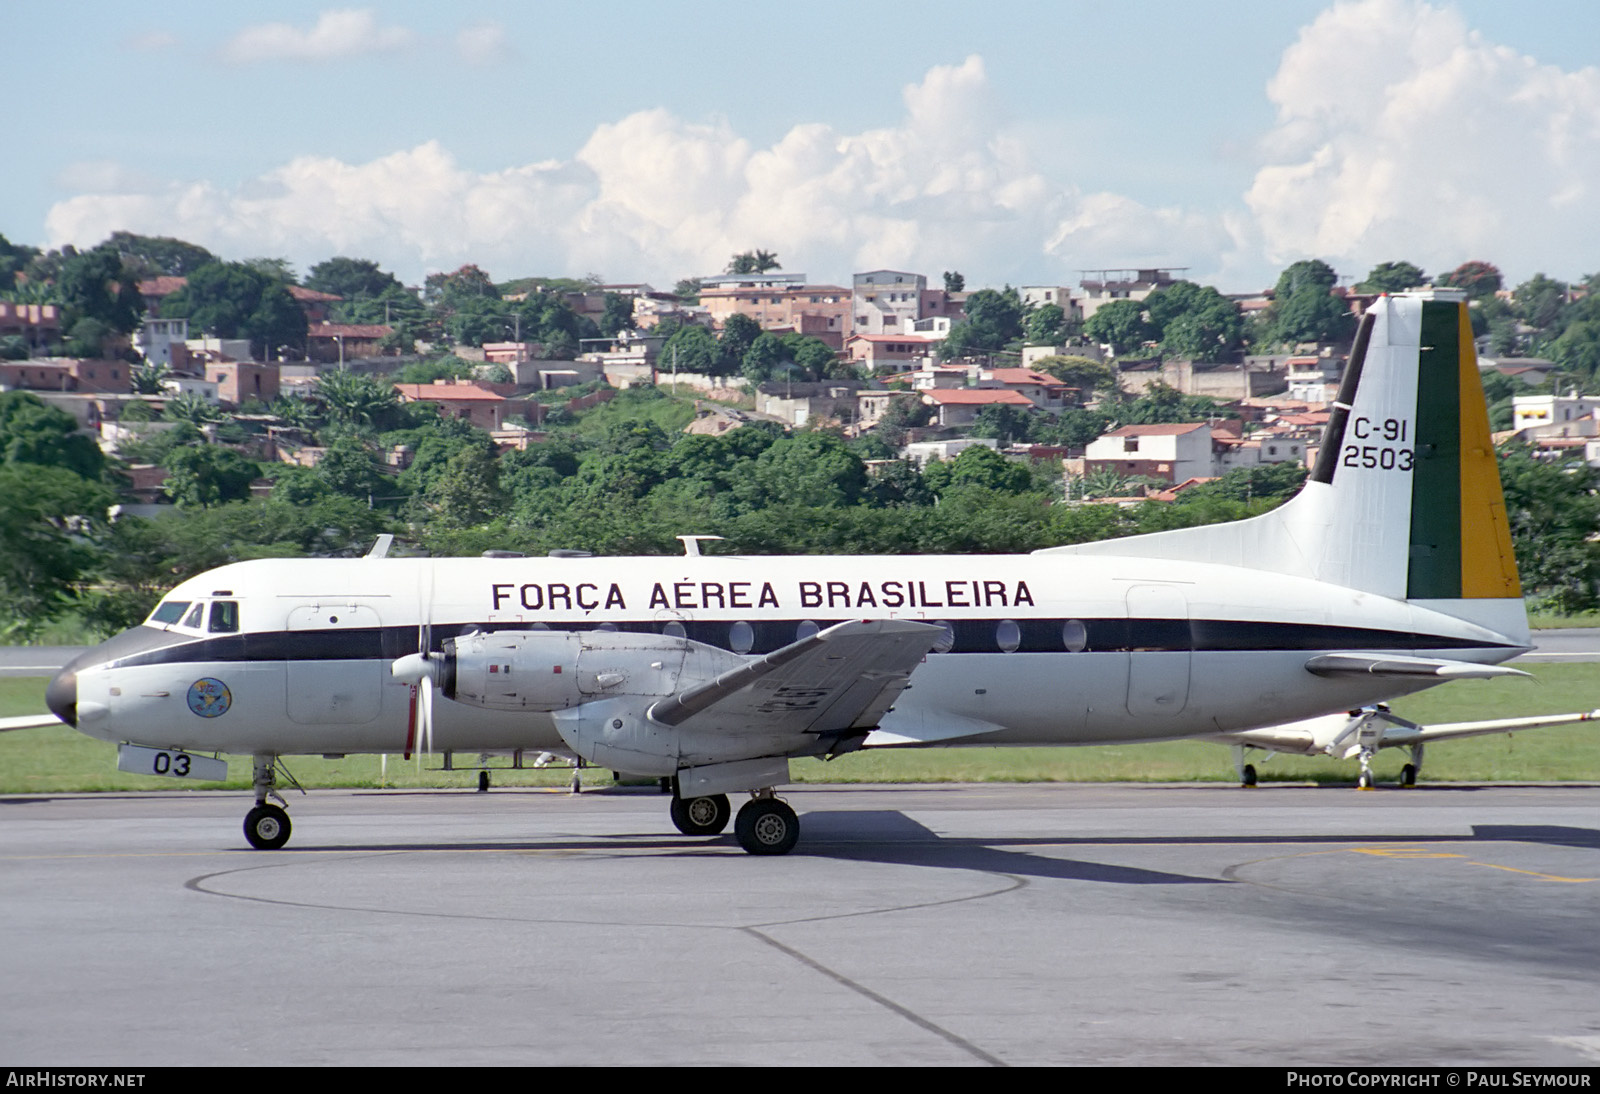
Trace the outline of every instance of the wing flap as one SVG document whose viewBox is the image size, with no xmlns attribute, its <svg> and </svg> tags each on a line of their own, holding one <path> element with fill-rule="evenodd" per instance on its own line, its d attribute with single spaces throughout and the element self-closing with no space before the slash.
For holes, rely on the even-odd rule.
<svg viewBox="0 0 1600 1094">
<path fill-rule="evenodd" d="M 822 733 L 869 728 L 877 724 L 904 688 L 912 672 L 944 632 L 941 627 L 916 621 L 891 619 L 840 623 L 654 704 L 648 713 L 653 722 L 678 727 L 693 719 L 711 726 L 735 729 L 757 723 L 767 732 Z"/>
</svg>

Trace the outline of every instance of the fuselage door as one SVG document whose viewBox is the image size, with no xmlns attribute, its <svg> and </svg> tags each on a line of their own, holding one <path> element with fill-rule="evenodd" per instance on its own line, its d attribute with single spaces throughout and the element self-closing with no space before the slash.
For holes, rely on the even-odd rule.
<svg viewBox="0 0 1600 1094">
<path fill-rule="evenodd" d="M 375 606 L 365 603 L 331 599 L 299 604 L 288 611 L 285 644 L 286 709 L 289 719 L 300 724 L 329 725 L 363 724 L 377 718 L 382 709 L 382 691 L 387 665 L 381 656 L 381 618 Z"/>
<path fill-rule="evenodd" d="M 1127 591 L 1129 667 L 1127 707 L 1130 713 L 1137 716 L 1164 717 L 1176 715 L 1184 710 L 1188 700 L 1191 652 L 1187 600 L 1183 589 L 1177 585 L 1133 585 Z"/>
</svg>

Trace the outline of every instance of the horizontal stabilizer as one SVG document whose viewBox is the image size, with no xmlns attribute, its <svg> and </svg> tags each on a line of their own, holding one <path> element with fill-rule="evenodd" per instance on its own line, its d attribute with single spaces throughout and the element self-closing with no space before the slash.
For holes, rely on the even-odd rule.
<svg viewBox="0 0 1600 1094">
<path fill-rule="evenodd" d="M 36 715 L 0 718 L 0 732 L 38 728 L 43 728 L 65 724 L 53 714 Z"/>
<path fill-rule="evenodd" d="M 906 685 L 913 670 L 943 635 L 943 627 L 912 621 L 891 619 L 840 623 L 724 673 L 714 679 L 657 702 L 648 713 L 652 722 L 676 727 L 697 716 L 731 732 L 753 726 L 780 732 L 824 733 L 874 727 Z"/>
<path fill-rule="evenodd" d="M 1306 662 L 1307 670 L 1318 676 L 1368 675 L 1390 677 L 1431 677 L 1443 679 L 1478 679 L 1507 676 L 1530 676 L 1525 671 L 1506 667 L 1451 660 L 1355 653 L 1322 654 Z"/>
</svg>

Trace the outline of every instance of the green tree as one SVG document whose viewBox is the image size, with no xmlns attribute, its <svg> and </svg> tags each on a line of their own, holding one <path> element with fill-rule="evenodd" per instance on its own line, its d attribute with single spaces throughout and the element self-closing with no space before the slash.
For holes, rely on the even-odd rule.
<svg viewBox="0 0 1600 1094">
<path fill-rule="evenodd" d="M 143 299 L 137 288 L 137 280 L 133 273 L 126 269 L 119 254 L 114 250 L 102 248 L 68 258 L 62 263 L 55 287 L 67 309 L 66 321 L 69 326 L 84 318 L 96 320 L 111 330 L 127 334 L 138 327 L 144 310 Z"/>
<path fill-rule="evenodd" d="M 1135 350 L 1157 333 L 1145 319 L 1143 303 L 1121 298 L 1100 306 L 1084 324 L 1084 334 L 1096 343 L 1110 344 L 1114 355 Z"/>
<path fill-rule="evenodd" d="M 89 548 L 68 530 L 78 517 L 91 517 L 103 520 L 110 492 L 61 467 L 28 465 L 9 461 L 0 465 L 0 640 L 11 642 L 30 639 L 40 627 L 77 602 L 79 583 L 86 577 L 93 560 Z"/>
<path fill-rule="evenodd" d="M 1366 279 L 1355 287 L 1359 293 L 1397 293 L 1426 284 L 1426 275 L 1420 267 L 1406 261 L 1390 261 L 1378 264 L 1370 271 Z"/>
<path fill-rule="evenodd" d="M 1515 316 L 1537 330 L 1543 331 L 1557 326 L 1562 313 L 1567 306 L 1568 286 L 1563 282 L 1546 277 L 1543 273 L 1536 273 L 1534 277 L 1523 283 L 1514 290 L 1512 302 Z"/>
<path fill-rule="evenodd" d="M 948 293 L 959 293 L 964 291 L 965 282 L 964 277 L 959 271 L 943 271 L 943 279 L 944 291 Z"/>
<path fill-rule="evenodd" d="M 1525 591 L 1561 612 L 1592 611 L 1600 602 L 1600 500 L 1595 491 L 1600 482 L 1594 469 L 1579 461 L 1564 466 L 1533 459 L 1526 449 L 1514 446 L 1500 453 L 1500 471 L 1516 557 Z"/>
<path fill-rule="evenodd" d="M 1464 263 L 1451 272 L 1440 277 L 1436 283 L 1443 287 L 1452 287 L 1464 290 L 1470 299 L 1477 300 L 1492 296 L 1503 287 L 1503 278 L 1499 269 L 1492 264 L 1481 260 L 1473 260 Z"/>
<path fill-rule="evenodd" d="M 5 465 L 24 464 L 61 468 L 85 479 L 98 480 L 104 467 L 104 457 L 92 438 L 78 430 L 77 421 L 70 414 L 45 404 L 36 396 L 26 392 L 0 392 L 0 459 Z"/>
<path fill-rule="evenodd" d="M 202 266 L 219 261 L 218 257 L 204 247 L 171 237 L 149 237 L 125 231 L 116 231 L 100 247 L 116 251 L 139 277 L 171 276 L 185 277 Z"/>
<path fill-rule="evenodd" d="M 1066 315 L 1062 308 L 1054 304 L 1045 304 L 1035 309 L 1028 315 L 1025 325 L 1026 342 L 1031 345 L 1054 345 L 1062 339 L 1065 333 Z"/>
<path fill-rule="evenodd" d="M 266 360 L 281 347 L 305 345 L 307 333 L 306 316 L 281 281 L 242 263 L 211 263 L 191 273 L 185 286 L 162 301 L 162 316 L 189 319 L 191 329 L 206 332 L 217 337 L 250 339 L 253 355 Z"/>
<path fill-rule="evenodd" d="M 498 463 L 493 454 L 478 447 L 467 447 L 450 458 L 445 472 L 428 491 L 427 499 L 435 508 L 438 520 L 449 527 L 462 528 L 483 524 L 506 509 L 507 499 L 500 485 Z"/>
<path fill-rule="evenodd" d="M 1053 376 L 1069 386 L 1078 389 L 1086 399 L 1095 392 L 1111 392 L 1116 390 L 1117 380 L 1115 372 L 1105 364 L 1087 357 L 1054 355 L 1037 360 L 1032 367 L 1036 370 Z"/>
<path fill-rule="evenodd" d="M 775 253 L 761 250 L 754 250 L 733 255 L 725 271 L 730 274 L 763 274 L 772 270 L 782 268 Z"/>
<path fill-rule="evenodd" d="M 170 476 L 162 488 L 179 508 L 204 508 L 249 498 L 251 482 L 259 476 L 259 467 L 235 451 L 216 445 L 198 445 L 176 449 L 169 453 L 164 464 Z"/>
<path fill-rule="evenodd" d="M 382 380 L 362 374 L 348 371 L 327 371 L 318 377 L 317 395 L 332 420 L 352 425 L 382 428 L 394 421 L 399 407 L 398 397 L 392 385 Z"/>
<path fill-rule="evenodd" d="M 623 331 L 632 329 L 634 325 L 633 298 L 615 293 L 606 293 L 604 299 L 604 309 L 599 325 L 600 333 L 606 337 L 613 337 Z"/>
<path fill-rule="evenodd" d="M 375 261 L 340 256 L 325 260 L 311 267 L 305 282 L 307 288 L 340 296 L 346 302 L 379 299 L 390 293 L 405 292 L 404 286 L 390 273 L 381 269 Z"/>
<path fill-rule="evenodd" d="M 1272 336 L 1278 342 L 1289 344 L 1304 342 L 1335 342 L 1348 339 L 1354 334 L 1355 321 L 1344 301 L 1331 292 L 1338 281 L 1335 271 L 1321 260 L 1307 260 L 1292 264 L 1279 276 L 1269 314 Z"/>
</svg>

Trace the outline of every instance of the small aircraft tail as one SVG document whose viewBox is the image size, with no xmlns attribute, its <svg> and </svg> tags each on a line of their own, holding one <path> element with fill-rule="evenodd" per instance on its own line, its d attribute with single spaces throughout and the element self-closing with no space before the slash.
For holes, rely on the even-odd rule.
<svg viewBox="0 0 1600 1094">
<path fill-rule="evenodd" d="M 1460 292 L 1426 290 L 1378 298 L 1362 320 L 1315 465 L 1302 491 L 1278 510 L 1243 521 L 1055 549 L 1043 553 L 1111 554 L 1225 564 L 1306 577 L 1417 605 L 1472 622 L 1522 642 L 1527 638 L 1527 623 L 1466 304 Z"/>
</svg>

